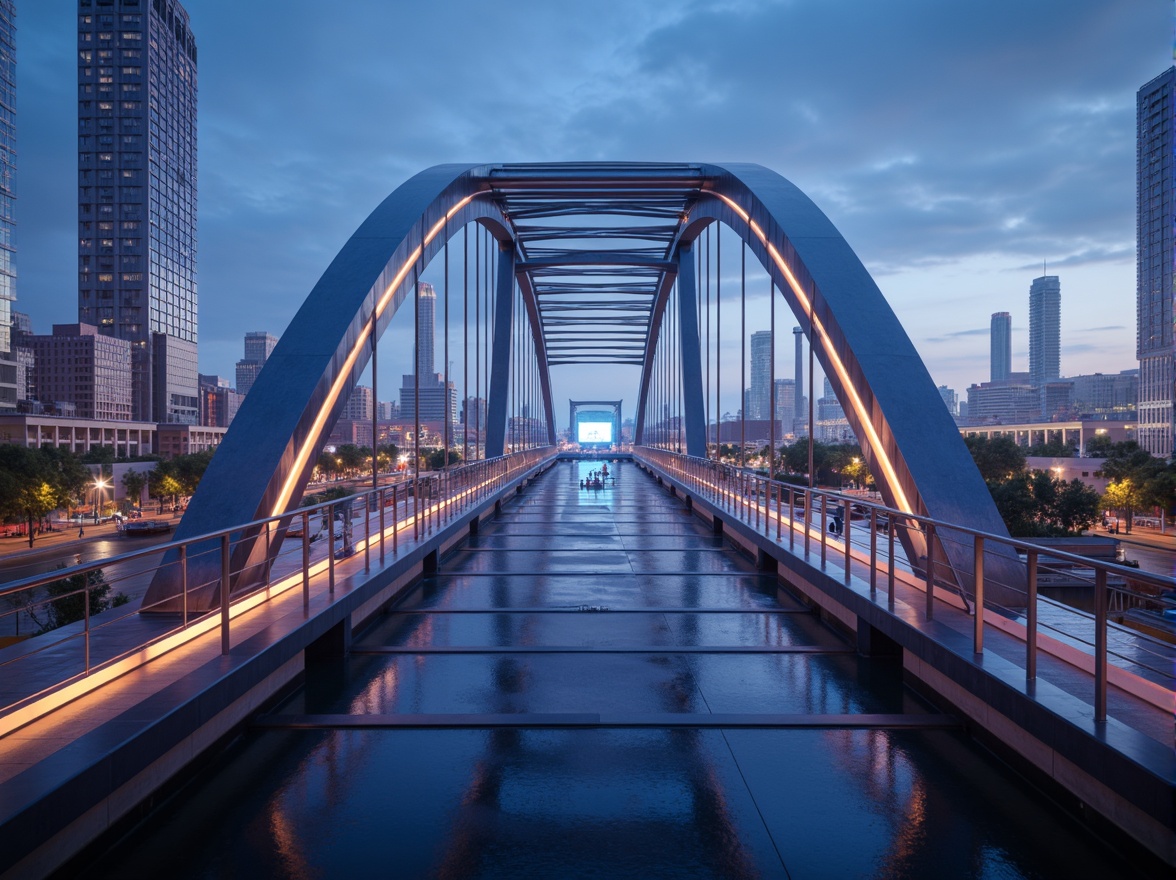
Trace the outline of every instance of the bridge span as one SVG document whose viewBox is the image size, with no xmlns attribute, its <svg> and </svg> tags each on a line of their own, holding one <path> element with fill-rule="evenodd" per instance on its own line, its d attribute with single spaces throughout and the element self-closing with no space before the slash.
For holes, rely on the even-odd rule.
<svg viewBox="0 0 1176 880">
<path fill-rule="evenodd" d="M 0 738 L 0 851 L 6 876 L 258 876 L 642 876 L 726 877 L 931 876 L 1163 876 L 1165 834 L 1171 833 L 1171 716 L 1110 676 L 1106 721 L 1094 723 L 1094 676 L 1042 649 L 1034 681 L 1025 677 L 1025 644 L 1008 625 L 981 624 L 982 649 L 965 599 L 942 587 L 927 601 L 921 572 L 882 551 L 871 566 L 858 552 L 889 537 L 875 528 L 832 539 L 810 513 L 839 503 L 836 496 L 781 494 L 779 485 L 734 481 L 711 465 L 643 449 L 610 467 L 599 490 L 581 484 L 603 462 L 543 459 L 498 481 L 475 505 L 441 516 L 448 499 L 436 496 L 405 521 L 396 507 L 366 549 L 299 584 L 233 616 L 227 653 L 215 628 Z M 394 528 L 398 545 L 378 548 Z"/>
</svg>

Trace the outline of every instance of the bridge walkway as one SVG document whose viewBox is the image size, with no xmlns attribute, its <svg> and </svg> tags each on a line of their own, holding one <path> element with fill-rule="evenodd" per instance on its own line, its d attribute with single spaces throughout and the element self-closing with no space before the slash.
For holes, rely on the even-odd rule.
<svg viewBox="0 0 1176 880">
<path fill-rule="evenodd" d="M 615 487 L 586 492 L 578 480 L 599 463 L 565 462 L 550 471 L 355 640 L 347 656 L 308 665 L 304 689 L 262 716 L 210 774 L 95 864 L 93 876 L 144 876 L 164 865 L 176 877 L 205 876 L 219 863 L 251 876 L 295 865 L 301 875 L 333 875 L 348 865 L 387 864 L 403 876 L 566 876 L 806 877 L 892 875 L 1119 876 L 1122 859 L 969 738 L 956 718 L 940 714 L 905 687 L 899 662 L 861 657 L 841 633 L 726 543 L 630 463 L 621 464 Z M 216 845 L 191 847 L 194 833 Z M 191 854 L 177 867 L 174 852 Z"/>
</svg>

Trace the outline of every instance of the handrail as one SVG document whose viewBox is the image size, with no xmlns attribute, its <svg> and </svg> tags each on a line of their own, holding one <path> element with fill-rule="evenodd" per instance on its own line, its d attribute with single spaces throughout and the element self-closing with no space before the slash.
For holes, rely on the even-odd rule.
<svg viewBox="0 0 1176 880">
<path fill-rule="evenodd" d="M 399 555 L 408 529 L 417 540 L 433 534 L 480 503 L 498 494 L 507 483 L 555 456 L 554 447 L 539 447 L 490 459 L 485 459 L 356 492 L 351 495 L 182 540 L 169 542 L 25 578 L 0 587 L 0 597 L 11 610 L 0 611 L 0 621 L 15 614 L 17 622 L 32 607 L 41 607 L 73 597 L 82 597 L 83 619 L 42 633 L 0 651 L 0 674 L 10 675 L 14 665 L 32 661 L 48 651 L 62 668 L 60 676 L 43 688 L 0 705 L 0 734 L 33 719 L 27 711 L 16 726 L 8 718 L 48 695 L 69 687 L 85 692 L 85 680 L 117 666 L 120 673 L 149 661 L 201 634 L 220 627 L 221 653 L 228 653 L 232 643 L 232 621 L 236 616 L 295 587 L 301 587 L 304 605 L 309 606 L 311 586 L 325 580 L 328 594 L 334 596 L 336 561 L 363 552 L 364 571 L 370 570 L 372 546 L 378 545 L 379 559 Z M 91 614 L 89 575 L 96 571 L 156 557 L 162 560 L 171 549 L 176 551 L 182 606 L 181 613 L 140 619 L 143 636 L 132 644 L 119 644 L 117 652 L 95 658 L 95 640 L 106 630 L 151 608 L 112 609 L 100 614 Z M 295 561 L 282 550 L 266 561 L 257 585 L 194 617 L 188 611 L 188 595 L 207 584 L 188 583 L 192 546 L 211 541 L 222 559 L 217 583 L 232 583 L 229 563 L 233 543 L 247 533 L 289 532 L 296 522 L 302 528 Z M 54 596 L 42 595 L 47 584 L 82 575 L 84 587 Z M 327 550 L 312 553 L 312 526 L 318 519 L 327 530 Z M 76 662 L 60 663 L 60 648 L 78 641 L 81 648 Z M 350 533 L 355 519 L 362 521 L 364 534 L 358 537 Z M 342 546 L 335 551 L 337 522 Z M 388 507 L 393 512 L 388 523 L 385 518 Z"/>
<path fill-rule="evenodd" d="M 812 512 L 819 503 L 820 517 L 816 524 L 821 569 L 827 568 L 829 550 L 838 544 L 845 581 L 849 584 L 853 562 L 868 565 L 870 595 L 877 593 L 879 569 L 886 571 L 887 610 L 894 610 L 896 573 L 902 572 L 909 585 L 925 592 L 924 618 L 933 619 L 936 600 L 947 599 L 944 589 L 957 593 L 965 612 L 975 616 L 972 637 L 974 654 L 984 653 L 985 627 L 1014 618 L 1013 626 L 1024 626 L 1026 679 L 1036 679 L 1040 629 L 1048 625 L 1040 621 L 1040 575 L 1067 566 L 1070 579 L 1086 583 L 1085 571 L 1091 572 L 1089 583 L 1094 592 L 1093 616 L 1074 611 L 1071 620 L 1093 620 L 1093 636 L 1054 629 L 1061 641 L 1080 644 L 1093 657 L 1095 719 L 1106 721 L 1106 696 L 1110 658 L 1126 660 L 1112 649 L 1108 635 L 1110 612 L 1109 594 L 1118 594 L 1124 607 L 1133 601 L 1164 609 L 1176 608 L 1176 602 L 1166 597 L 1176 590 L 1176 579 L 973 528 L 891 508 L 877 502 L 836 491 L 800 487 L 716 461 L 649 447 L 634 449 L 635 458 L 670 475 L 758 533 L 783 546 L 782 528 L 787 527 L 787 549 L 796 554 L 796 532 L 803 536 L 803 557 L 809 557 L 814 525 Z M 935 541 L 969 541 L 974 569 L 966 575 L 972 581 L 974 608 L 969 608 L 967 592 L 956 585 L 965 581 L 935 549 Z M 1025 586 L 998 584 L 986 569 L 985 560 L 1003 547 L 1005 562 L 1011 549 L 1024 558 Z M 922 565 L 909 563 L 896 551 L 895 538 L 900 529 L 914 529 L 923 535 L 928 551 Z M 991 599 L 993 586 L 1018 592 L 1025 596 L 1024 621 Z M 1170 652 L 1156 668 L 1132 659 L 1134 665 L 1162 678 L 1167 699 L 1173 689 Z M 870 521 L 870 540 L 854 542 L 853 512 Z M 844 528 L 842 541 L 830 533 L 830 509 L 839 512 Z M 1147 635 L 1131 631 L 1135 645 L 1147 645 Z M 879 522 L 887 537 L 885 547 L 878 547 Z M 1132 583 L 1150 588 L 1159 595 L 1143 595 Z M 1155 654 L 1160 654 L 1163 643 L 1155 641 Z M 771 520 L 776 519 L 774 539 Z"/>
</svg>

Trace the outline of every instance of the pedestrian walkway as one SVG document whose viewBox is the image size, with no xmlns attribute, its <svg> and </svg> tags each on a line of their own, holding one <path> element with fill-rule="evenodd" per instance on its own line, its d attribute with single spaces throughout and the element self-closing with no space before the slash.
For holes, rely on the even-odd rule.
<svg viewBox="0 0 1176 880">
<path fill-rule="evenodd" d="M 206 876 L 223 863 L 248 876 L 264 876 L 295 863 L 303 876 L 337 876 L 349 865 L 393 864 L 400 876 L 531 876 L 683 877 L 976 876 L 1118 876 L 1123 862 L 967 737 L 954 719 L 940 714 L 904 687 L 900 663 L 860 658 L 846 639 L 699 521 L 630 463 L 607 492 L 579 488 L 587 462 L 562 463 L 464 545 L 353 645 L 347 658 L 308 669 L 305 689 L 255 722 L 252 731 L 200 785 L 95 865 L 96 876 Z"/>
</svg>

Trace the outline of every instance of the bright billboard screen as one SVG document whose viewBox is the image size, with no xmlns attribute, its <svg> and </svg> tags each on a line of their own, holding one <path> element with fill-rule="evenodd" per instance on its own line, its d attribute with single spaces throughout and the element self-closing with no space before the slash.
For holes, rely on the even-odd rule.
<svg viewBox="0 0 1176 880">
<path fill-rule="evenodd" d="M 613 426 L 611 422 L 579 422 L 577 426 L 577 443 L 590 443 L 612 444 L 613 440 L 612 436 Z"/>
</svg>

